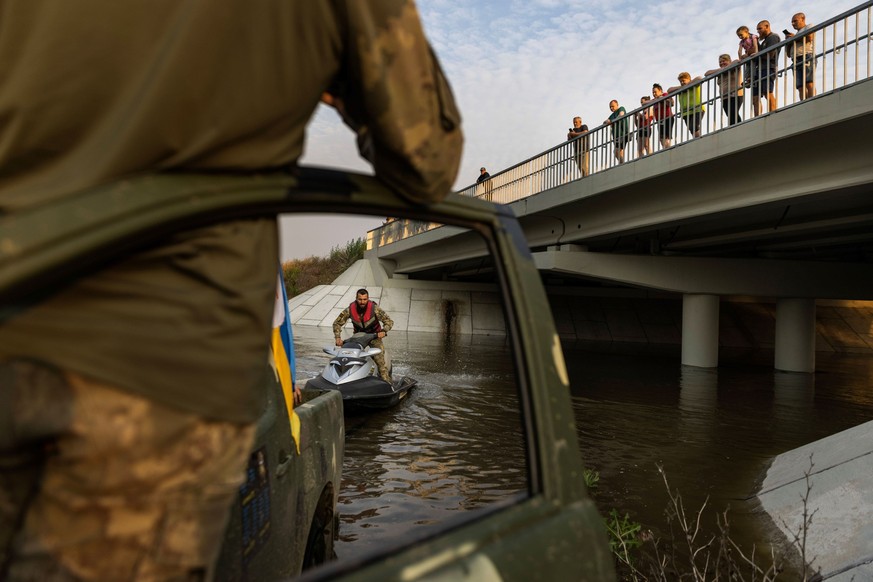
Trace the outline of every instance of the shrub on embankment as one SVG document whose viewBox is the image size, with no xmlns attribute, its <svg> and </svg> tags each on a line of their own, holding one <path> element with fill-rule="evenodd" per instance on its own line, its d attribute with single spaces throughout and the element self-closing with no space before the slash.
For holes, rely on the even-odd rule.
<svg viewBox="0 0 873 582">
<path fill-rule="evenodd" d="M 344 246 L 334 246 L 327 257 L 311 257 L 286 261 L 282 265 L 285 286 L 287 295 L 291 298 L 319 285 L 329 284 L 358 260 L 362 258 L 367 245 L 363 238 L 359 238 L 347 242 Z"/>
<path fill-rule="evenodd" d="M 603 507 L 598 507 L 604 520 L 619 580 L 635 582 L 686 580 L 697 582 L 770 582 L 789 579 L 810 582 L 821 580 L 820 569 L 814 565 L 816 557 L 808 546 L 808 535 L 818 509 L 810 508 L 812 486 L 811 477 L 815 466 L 810 454 L 808 470 L 804 471 L 806 489 L 799 494 L 802 505 L 802 523 L 795 529 L 782 520 L 788 532 L 787 546 L 770 540 L 742 549 L 731 536 L 729 509 L 715 513 L 716 533 L 704 526 L 704 511 L 709 512 L 709 496 L 698 510 L 686 509 L 682 496 L 678 490 L 672 490 L 663 467 L 658 465 L 669 500 L 664 513 L 667 524 L 667 536 L 661 536 L 632 519 L 629 514 L 613 508 L 606 514 Z M 587 488 L 596 504 L 600 478 L 599 471 L 585 469 L 583 476 Z"/>
</svg>

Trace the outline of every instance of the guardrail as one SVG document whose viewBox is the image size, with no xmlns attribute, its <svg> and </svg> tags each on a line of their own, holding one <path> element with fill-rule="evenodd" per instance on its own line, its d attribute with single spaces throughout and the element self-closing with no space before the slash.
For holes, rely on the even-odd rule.
<svg viewBox="0 0 873 582">
<path fill-rule="evenodd" d="M 813 26 L 747 59 L 735 61 L 723 67 L 713 66 L 713 72 L 629 112 L 614 123 L 597 127 L 583 135 L 556 146 L 495 174 L 489 180 L 460 189 L 459 194 L 500 203 L 510 203 L 584 177 L 581 170 L 586 169 L 589 176 L 683 144 L 708 134 L 727 130 L 734 125 L 755 122 L 756 117 L 770 113 L 766 91 L 772 79 L 776 110 L 799 104 L 803 96 L 797 86 L 810 87 L 817 96 L 871 78 L 871 24 L 873 20 L 873 0 L 871 0 L 825 22 Z M 418 221 L 396 220 L 368 233 L 368 249 L 412 236 L 436 226 Z M 759 116 L 755 115 L 755 94 L 760 92 Z M 656 115 L 664 111 L 669 104 L 672 115 Z M 622 146 L 623 154 L 620 162 L 616 146 Z"/>
</svg>

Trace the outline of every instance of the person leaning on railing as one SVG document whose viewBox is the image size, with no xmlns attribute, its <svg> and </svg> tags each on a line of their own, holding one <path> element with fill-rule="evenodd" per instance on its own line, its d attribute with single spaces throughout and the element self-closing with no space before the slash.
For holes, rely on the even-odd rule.
<svg viewBox="0 0 873 582">
<path fill-rule="evenodd" d="M 653 116 L 657 122 L 660 144 L 662 148 L 669 148 L 672 144 L 672 139 L 674 120 L 672 109 L 672 98 L 666 97 L 661 84 L 655 83 L 652 87 L 652 96 L 656 101 L 652 107 Z"/>
<path fill-rule="evenodd" d="M 492 189 L 491 177 L 484 166 L 480 168 L 480 174 L 477 178 L 476 182 L 477 186 L 482 185 L 483 190 L 482 197 L 486 200 L 491 201 Z"/>
<path fill-rule="evenodd" d="M 754 65 L 756 60 L 750 58 L 758 52 L 758 35 L 750 33 L 748 27 L 743 25 L 737 28 L 736 33 L 739 39 L 738 50 L 738 59 L 744 62 L 743 71 L 744 69 L 744 82 L 746 87 L 750 87 L 752 78 L 755 73 Z"/>
<path fill-rule="evenodd" d="M 612 113 L 604 122 L 604 125 L 611 126 L 612 137 L 614 146 L 614 154 L 615 158 L 619 164 L 624 163 L 624 151 L 632 136 L 629 131 L 629 120 L 626 114 L 625 108 L 620 106 L 617 100 L 614 99 L 609 102 L 609 107 Z"/>
<path fill-rule="evenodd" d="M 637 129 L 637 154 L 639 158 L 652 153 L 652 145 L 651 141 L 654 119 L 650 108 L 645 107 L 652 98 L 647 95 L 643 95 L 640 100 L 641 109 L 634 115 L 634 122 Z"/>
<path fill-rule="evenodd" d="M 668 94 L 675 94 L 681 110 L 681 116 L 691 134 L 695 137 L 700 137 L 701 133 L 702 116 L 705 111 L 705 107 L 702 102 L 701 85 L 697 85 L 690 89 L 684 89 L 684 87 L 694 81 L 701 80 L 700 76 L 696 77 L 692 79 L 690 73 L 686 72 L 681 72 L 678 76 L 679 86 L 670 87 L 667 91 Z"/>
<path fill-rule="evenodd" d="M 723 110 L 728 118 L 728 124 L 733 125 L 742 120 L 743 86 L 742 67 L 736 66 L 731 69 L 720 74 L 716 78 L 716 82 L 719 88 Z M 709 76 L 725 69 L 739 61 L 731 61 L 730 55 L 722 53 L 719 57 L 719 68 L 706 71 L 704 76 Z"/>
<path fill-rule="evenodd" d="M 582 177 L 588 176 L 589 172 L 589 138 L 588 133 L 589 129 L 587 125 L 583 124 L 580 116 L 577 116 L 572 119 L 573 125 L 568 131 L 567 140 L 573 140 L 573 155 Z"/>
<path fill-rule="evenodd" d="M 778 48 L 770 52 L 766 50 L 779 44 L 781 40 L 778 34 L 772 32 L 769 21 L 763 20 L 757 24 L 759 54 L 766 52 L 755 57 L 754 72 L 751 85 L 752 91 L 752 104 L 755 117 L 761 114 L 761 96 L 765 94 L 768 104 L 768 112 L 772 113 L 777 107 L 777 100 L 774 92 L 778 68 Z"/>
</svg>

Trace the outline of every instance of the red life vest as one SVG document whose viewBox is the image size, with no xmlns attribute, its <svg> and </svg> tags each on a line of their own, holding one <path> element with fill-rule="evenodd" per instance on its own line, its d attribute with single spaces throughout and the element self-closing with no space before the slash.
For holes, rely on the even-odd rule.
<svg viewBox="0 0 873 582">
<path fill-rule="evenodd" d="M 368 301 L 364 314 L 361 317 L 356 301 L 349 305 L 349 309 L 350 317 L 353 324 L 354 333 L 373 333 L 377 334 L 383 330 L 375 315 L 375 310 L 376 304 L 372 301 Z"/>
</svg>

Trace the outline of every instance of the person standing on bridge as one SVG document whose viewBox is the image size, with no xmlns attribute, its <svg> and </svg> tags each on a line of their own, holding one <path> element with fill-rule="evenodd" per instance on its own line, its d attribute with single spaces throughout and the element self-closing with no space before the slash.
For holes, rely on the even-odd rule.
<svg viewBox="0 0 873 582">
<path fill-rule="evenodd" d="M 674 120 L 672 109 L 672 98 L 666 97 L 660 84 L 654 83 L 652 89 L 652 96 L 656 101 L 652 107 L 653 115 L 658 124 L 659 139 L 662 149 L 671 147 Z"/>
<path fill-rule="evenodd" d="M 744 62 L 744 72 L 745 86 L 750 87 L 752 77 L 754 73 L 754 59 L 749 59 L 759 51 L 758 42 L 758 36 L 755 34 L 751 34 L 747 26 L 741 26 L 735 31 L 739 39 L 738 59 Z"/>
<path fill-rule="evenodd" d="M 766 95 L 768 106 L 768 112 L 774 112 L 777 107 L 777 100 L 774 92 L 778 68 L 778 58 L 779 48 L 761 55 L 755 56 L 754 73 L 751 84 L 752 92 L 752 103 L 754 115 L 757 116 L 761 114 L 761 96 Z M 771 31 L 770 24 L 768 20 L 762 20 L 757 25 L 759 53 L 762 53 L 779 44 L 781 40 L 778 34 Z"/>
<path fill-rule="evenodd" d="M 641 109 L 636 113 L 634 121 L 637 129 L 637 154 L 639 158 L 652 153 L 651 146 L 652 127 L 654 119 L 651 113 L 651 108 L 646 107 L 651 98 L 649 95 L 643 95 L 640 100 Z"/>
<path fill-rule="evenodd" d="M 567 140 L 573 140 L 573 155 L 582 177 L 589 176 L 589 138 L 588 133 L 589 129 L 587 125 L 583 124 L 580 116 L 575 116 L 572 121 L 573 125 L 569 130 L 567 136 Z"/>
<path fill-rule="evenodd" d="M 341 337 L 343 326 L 351 319 L 354 333 L 371 333 L 376 334 L 376 338 L 371 341 L 369 345 L 382 350 L 380 354 L 373 356 L 381 378 L 392 385 L 392 379 L 386 363 L 386 352 L 382 340 L 393 327 L 393 322 L 386 312 L 379 307 L 375 302 L 369 300 L 368 290 L 361 288 L 356 293 L 356 300 L 340 313 L 333 323 L 333 330 L 336 346 L 342 346 L 343 341 Z"/>
<path fill-rule="evenodd" d="M 716 77 L 716 81 L 718 85 L 723 109 L 728 118 L 728 123 L 730 127 L 742 120 L 743 88 L 742 68 L 737 66 L 729 71 L 723 72 Z M 719 56 L 719 68 L 706 71 L 704 75 L 708 76 L 719 72 L 733 64 L 740 62 L 731 60 L 730 54 L 723 54 Z"/>
<path fill-rule="evenodd" d="M 695 138 L 699 138 L 701 134 L 702 116 L 705 111 L 705 107 L 702 102 L 701 87 L 699 84 L 689 90 L 684 87 L 692 82 L 702 79 L 698 76 L 693 79 L 689 72 L 681 72 L 678 76 L 679 86 L 675 86 L 668 89 L 667 94 L 676 94 L 676 98 L 679 104 L 682 118 L 690 134 Z"/>
<path fill-rule="evenodd" d="M 788 56 L 792 59 L 796 88 L 802 101 L 815 95 L 815 85 L 814 81 L 815 71 L 815 48 L 814 41 L 815 33 L 805 33 L 812 25 L 806 23 L 805 14 L 801 12 L 794 15 L 791 21 L 793 27 L 802 38 L 791 43 L 787 47 Z M 795 37 L 796 35 L 785 30 L 786 39 Z"/>
<path fill-rule="evenodd" d="M 490 182 L 491 177 L 484 166 L 480 168 L 480 174 L 477 179 L 477 185 L 484 184 L 483 186 L 484 190 L 483 194 L 483 198 L 488 201 L 491 201 L 492 187 L 491 180 Z"/>
<path fill-rule="evenodd" d="M 626 114 L 625 108 L 620 106 L 617 100 L 613 100 L 609 102 L 609 107 L 612 113 L 604 122 L 605 125 L 610 125 L 613 139 L 614 149 L 614 155 L 619 164 L 624 163 L 624 151 L 630 139 L 629 126 L 629 120 Z"/>
<path fill-rule="evenodd" d="M 238 495 L 266 394 L 265 384 L 278 263 L 278 231 L 276 218 L 239 218 L 167 236 L 156 245 L 70 283 L 39 303 L 24 307 L 0 325 L 0 577 L 5 580 L 211 580 L 231 505 Z M 255 174 L 283 169 L 292 174 L 303 150 L 305 128 L 326 90 L 356 128 L 361 153 L 371 161 L 378 179 L 419 205 L 442 200 L 450 191 L 458 169 L 462 139 L 459 116 L 449 86 L 424 35 L 414 2 L 405 0 L 331 1 L 154 0 L 146 2 L 28 0 L 4 5 L 0 103 L 0 210 L 9 217 L 37 206 L 66 206 L 81 192 L 121 181 L 138 196 L 152 196 L 151 182 L 126 178 L 159 173 L 168 191 L 184 186 L 184 172 Z"/>
</svg>

